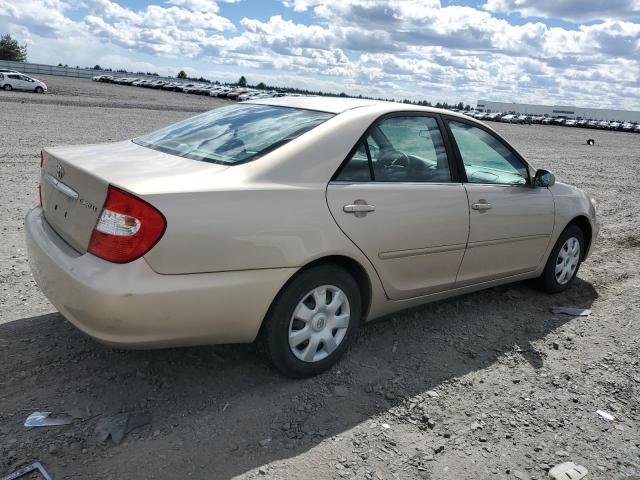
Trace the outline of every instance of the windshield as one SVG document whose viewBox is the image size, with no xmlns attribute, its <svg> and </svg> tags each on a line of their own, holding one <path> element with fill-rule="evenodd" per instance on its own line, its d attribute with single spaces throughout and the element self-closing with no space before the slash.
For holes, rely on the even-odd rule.
<svg viewBox="0 0 640 480">
<path fill-rule="evenodd" d="M 215 163 L 236 164 L 250 161 L 270 152 L 319 125 L 334 115 L 329 113 L 266 105 L 235 105 L 217 109 L 186 120 L 133 140 L 137 144 L 178 156 Z"/>
</svg>

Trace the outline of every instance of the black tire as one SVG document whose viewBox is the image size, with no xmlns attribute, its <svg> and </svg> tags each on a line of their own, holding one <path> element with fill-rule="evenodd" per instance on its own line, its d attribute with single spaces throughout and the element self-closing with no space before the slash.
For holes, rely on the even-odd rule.
<svg viewBox="0 0 640 480">
<path fill-rule="evenodd" d="M 44 91 L 42 87 L 39 86 L 35 88 L 35 93 L 41 94 L 45 92 Z"/>
<path fill-rule="evenodd" d="M 6 83 L 3 87 L 4 90 L 7 91 L 11 91 L 13 89 L 11 85 L 7 84 Z"/>
<path fill-rule="evenodd" d="M 336 363 L 352 341 L 356 334 L 362 315 L 360 290 L 354 278 L 342 267 L 331 265 L 321 265 L 301 272 L 283 289 L 275 300 L 266 316 L 259 338 L 259 343 L 261 348 L 276 369 L 284 375 L 293 378 L 304 378 L 316 375 L 326 370 Z M 313 289 L 325 285 L 336 287 L 340 289 L 347 297 L 350 314 L 346 333 L 335 349 L 326 358 L 310 362 L 303 361 L 294 354 L 289 344 L 290 325 L 295 310 L 298 306 Z M 331 335 L 337 335 L 336 331 Z"/>
<path fill-rule="evenodd" d="M 585 251 L 585 243 L 583 231 L 576 225 L 569 225 L 561 234 L 549 256 L 542 275 L 536 279 L 535 283 L 538 288 L 545 292 L 554 294 L 562 292 L 571 286 L 577 276 Z M 568 240 L 573 237 L 578 240 L 580 248 L 578 263 L 570 279 L 564 283 L 560 283 L 556 277 L 556 266 L 559 259 L 559 255 L 560 251 Z"/>
</svg>

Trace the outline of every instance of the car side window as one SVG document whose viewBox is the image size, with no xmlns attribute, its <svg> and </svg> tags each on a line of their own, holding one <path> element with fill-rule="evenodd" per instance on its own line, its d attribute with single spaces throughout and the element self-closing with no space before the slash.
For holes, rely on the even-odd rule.
<svg viewBox="0 0 640 480">
<path fill-rule="evenodd" d="M 349 160 L 343 167 L 336 180 L 340 181 L 359 182 L 367 182 L 371 180 L 369 161 L 366 149 L 364 143 L 361 141 L 358 147 Z"/>
<path fill-rule="evenodd" d="M 20 78 L 20 76 L 18 75 L 13 74 L 15 75 L 8 75 L 8 78 L 15 79 L 19 80 Z"/>
<path fill-rule="evenodd" d="M 409 182 L 451 182 L 451 174 L 447 155 L 441 133 L 436 119 L 432 117 L 414 116 L 400 116 L 387 118 L 376 124 L 357 148 L 352 156 L 343 167 L 335 180 L 341 181 Z"/>
<path fill-rule="evenodd" d="M 449 121 L 449 125 L 462 158 L 468 182 L 473 183 L 510 185 L 523 185 L 528 183 L 528 171 L 526 167 L 512 152 L 508 147 L 495 137 L 486 131 L 466 123 Z"/>
</svg>

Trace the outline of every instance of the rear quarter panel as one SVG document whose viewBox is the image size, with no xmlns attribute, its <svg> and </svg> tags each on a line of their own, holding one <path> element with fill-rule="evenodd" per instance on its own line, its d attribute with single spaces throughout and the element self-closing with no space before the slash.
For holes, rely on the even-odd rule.
<svg viewBox="0 0 640 480">
<path fill-rule="evenodd" d="M 324 195 L 325 185 L 303 186 L 274 186 L 264 187 L 253 185 L 242 188 L 212 192 L 162 195 L 146 198 L 164 214 L 167 220 L 167 229 L 163 239 L 144 257 L 157 273 L 172 274 L 292 267 L 301 266 L 322 255 L 343 254 L 359 256 L 359 251 L 340 231 L 329 212 Z"/>
</svg>

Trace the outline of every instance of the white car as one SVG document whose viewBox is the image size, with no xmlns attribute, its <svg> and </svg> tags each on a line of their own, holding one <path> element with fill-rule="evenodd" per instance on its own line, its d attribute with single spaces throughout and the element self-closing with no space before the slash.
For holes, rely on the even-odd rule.
<svg viewBox="0 0 640 480">
<path fill-rule="evenodd" d="M 0 73 L 0 87 L 6 91 L 17 90 L 33 91 L 37 93 L 43 93 L 47 92 L 47 87 L 45 83 L 21 73 Z"/>
<path fill-rule="evenodd" d="M 232 90 L 231 88 L 227 87 L 221 87 L 216 90 L 212 90 L 210 93 L 210 96 L 218 97 L 219 96 L 223 96 L 227 93 L 231 92 Z"/>
<path fill-rule="evenodd" d="M 245 101 L 258 98 L 261 94 L 261 92 L 257 91 L 250 91 L 245 93 L 238 96 L 237 100 L 240 101 Z"/>
</svg>

